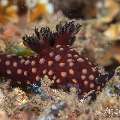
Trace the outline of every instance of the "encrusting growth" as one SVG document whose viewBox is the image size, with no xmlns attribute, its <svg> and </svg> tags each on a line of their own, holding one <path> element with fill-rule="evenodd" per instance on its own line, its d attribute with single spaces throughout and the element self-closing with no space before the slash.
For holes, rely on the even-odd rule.
<svg viewBox="0 0 120 120">
<path fill-rule="evenodd" d="M 38 28 L 35 28 L 35 32 L 36 33 L 31 36 L 25 35 L 23 38 L 23 43 L 37 53 L 37 55 L 33 56 L 24 57 L 20 56 L 4 54 L 0 54 L 0 72 L 1 76 L 2 76 L 12 79 L 12 83 L 17 83 L 21 86 L 31 85 L 36 83 L 40 81 L 44 76 L 44 75 L 48 75 L 49 78 L 54 81 L 51 87 L 53 88 L 57 88 L 68 89 L 71 87 L 76 87 L 79 92 L 79 95 L 82 95 L 92 90 L 98 91 L 102 90 L 101 89 L 109 78 L 109 74 L 101 75 L 101 74 L 95 65 L 86 58 L 85 58 L 77 53 L 71 46 L 74 41 L 75 37 L 75 34 L 79 31 L 80 27 L 81 26 L 73 21 L 69 21 L 71 22 L 66 22 L 63 26 L 61 22 L 60 24 L 56 25 L 56 32 L 52 32 L 48 27 L 43 27 L 39 30 Z M 102 79 L 102 81 L 99 80 Z"/>
</svg>

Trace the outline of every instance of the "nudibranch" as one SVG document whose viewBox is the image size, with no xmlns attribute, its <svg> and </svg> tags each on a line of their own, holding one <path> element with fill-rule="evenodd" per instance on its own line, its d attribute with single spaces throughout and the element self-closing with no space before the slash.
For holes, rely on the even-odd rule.
<svg viewBox="0 0 120 120">
<path fill-rule="evenodd" d="M 76 87 L 78 90 L 80 95 L 87 93 L 92 90 L 96 91 L 100 91 L 102 87 L 104 87 L 105 84 L 108 78 L 108 75 L 102 75 L 97 68 L 97 66 L 89 60 L 80 55 L 80 54 L 73 49 L 71 45 L 72 45 L 75 39 L 75 34 L 79 31 L 80 27 L 80 25 L 74 21 L 70 21 L 63 24 L 61 23 L 57 25 L 56 26 L 56 31 L 51 31 L 49 27 L 35 28 L 35 32 L 34 34 L 30 36 L 26 35 L 23 37 L 23 44 L 30 48 L 36 53 L 35 55 L 26 57 L 7 54 L 0 54 L 0 75 L 6 77 L 10 79 L 12 79 L 12 83 L 17 83 L 24 86 L 26 85 L 30 85 L 34 84 L 38 82 L 46 75 L 51 79 L 53 84 L 50 86 L 53 88 L 65 88 L 69 89 L 71 87 Z"/>
</svg>

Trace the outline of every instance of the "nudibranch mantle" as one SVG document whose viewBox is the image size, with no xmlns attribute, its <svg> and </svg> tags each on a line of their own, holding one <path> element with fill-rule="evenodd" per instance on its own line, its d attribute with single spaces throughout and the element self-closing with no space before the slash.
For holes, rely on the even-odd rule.
<svg viewBox="0 0 120 120">
<path fill-rule="evenodd" d="M 74 87 L 78 88 L 80 96 L 92 90 L 99 91 L 105 85 L 105 81 L 103 80 L 102 82 L 98 82 L 97 79 L 100 75 L 100 73 L 95 65 L 86 58 L 83 57 L 76 52 L 71 46 L 74 40 L 75 36 L 75 34 L 79 31 L 80 25 L 75 23 L 74 21 L 71 22 L 69 22 L 64 25 L 60 24 L 56 26 L 56 32 L 51 32 L 49 28 L 48 27 L 44 28 L 41 28 L 40 31 L 36 28 L 35 29 L 35 34 L 31 36 L 27 36 L 23 37 L 23 43 L 37 53 L 36 55 L 32 56 L 25 57 L 7 54 L 0 54 L 0 73 L 1 75 L 11 79 L 13 83 L 17 83 L 20 85 L 26 85 L 33 84 L 39 81 L 46 75 L 53 81 L 52 87 L 55 88 L 67 88 Z"/>
</svg>

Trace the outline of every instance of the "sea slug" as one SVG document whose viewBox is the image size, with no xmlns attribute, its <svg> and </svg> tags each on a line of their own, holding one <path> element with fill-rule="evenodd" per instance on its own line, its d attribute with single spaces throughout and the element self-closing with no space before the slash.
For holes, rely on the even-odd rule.
<svg viewBox="0 0 120 120">
<path fill-rule="evenodd" d="M 85 58 L 77 53 L 71 46 L 74 41 L 75 37 L 75 34 L 79 31 L 80 27 L 81 26 L 74 21 L 69 21 L 71 22 L 67 22 L 63 25 L 62 23 L 56 25 L 56 30 L 55 32 L 51 31 L 49 27 L 42 27 L 41 29 L 35 28 L 35 34 L 31 35 L 32 36 L 25 35 L 23 38 L 23 43 L 37 53 L 36 55 L 26 57 L 7 54 L 1 53 L 0 56 L 0 75 L 8 78 L 12 79 L 12 83 L 17 83 L 20 85 L 24 86 L 34 84 L 41 80 L 44 76 L 44 75 L 48 75 L 49 78 L 53 81 L 52 88 L 61 88 L 65 89 L 65 88 L 69 89 L 71 87 L 76 87 L 78 90 L 80 95 L 82 95 L 92 90 L 99 91 L 103 88 L 108 78 L 108 75 L 101 75 L 101 74 L 97 68 L 97 66 L 86 58 Z"/>
</svg>

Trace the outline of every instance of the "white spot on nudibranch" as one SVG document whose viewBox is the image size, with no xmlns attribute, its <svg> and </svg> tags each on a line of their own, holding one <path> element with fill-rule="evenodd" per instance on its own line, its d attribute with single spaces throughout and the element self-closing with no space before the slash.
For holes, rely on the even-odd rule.
<svg viewBox="0 0 120 120">
<path fill-rule="evenodd" d="M 53 79 L 55 80 L 57 78 L 54 74 Z"/>
<path fill-rule="evenodd" d="M 37 82 L 38 80 L 39 82 L 40 78 L 37 74 L 36 79 Z"/>
<path fill-rule="evenodd" d="M 78 58 L 77 61 L 79 62 L 83 62 L 85 60 L 82 58 Z"/>
<path fill-rule="evenodd" d="M 73 67 L 74 65 L 73 61 L 72 63 L 71 61 L 69 64 L 70 67 Z"/>
<path fill-rule="evenodd" d="M 67 54 L 68 57 L 72 57 L 72 55 L 71 54 Z"/>
<path fill-rule="evenodd" d="M 26 61 L 23 59 L 22 58 L 20 62 L 23 63 Z"/>
<path fill-rule="evenodd" d="M 13 62 L 13 67 L 17 67 L 17 62 Z"/>
<path fill-rule="evenodd" d="M 48 76 L 49 74 L 50 76 L 53 75 L 53 71 L 51 70 L 49 70 L 48 72 Z"/>
<path fill-rule="evenodd" d="M 60 83 L 60 79 L 57 79 L 56 82 L 59 83 Z"/>
<path fill-rule="evenodd" d="M 61 67 L 64 67 L 65 65 L 65 63 L 59 63 L 60 68 Z"/>
<path fill-rule="evenodd" d="M 86 76 L 85 75 L 81 75 L 81 79 L 84 80 L 85 80 Z"/>
<path fill-rule="evenodd" d="M 43 74 L 46 74 L 47 70 L 45 68 L 43 71 Z"/>
<path fill-rule="evenodd" d="M 70 51 L 74 51 L 73 47 L 72 49 L 71 47 Z"/>
<path fill-rule="evenodd" d="M 60 55 L 56 55 L 55 58 L 56 61 L 60 61 L 61 57 Z"/>
<path fill-rule="evenodd" d="M 84 82 L 84 85 L 88 85 L 88 81 L 86 79 Z"/>
<path fill-rule="evenodd" d="M 31 62 L 32 67 L 33 66 L 37 63 L 33 60 L 32 62 Z"/>
<path fill-rule="evenodd" d="M 48 61 L 48 66 L 51 66 L 53 63 L 53 61 Z"/>
<path fill-rule="evenodd" d="M 25 65 L 27 65 L 31 62 L 28 60 L 27 60 L 25 61 Z"/>
<path fill-rule="evenodd" d="M 82 73 L 85 74 L 87 74 L 87 69 L 85 67 L 83 70 L 82 68 Z"/>
<path fill-rule="evenodd" d="M 90 74 L 92 75 L 89 75 L 89 79 L 92 80 L 94 80 L 94 75 Z"/>
<path fill-rule="evenodd" d="M 12 73 L 11 70 L 7 69 L 9 70 L 6 70 L 7 75 L 8 74 L 11 74 Z"/>
<path fill-rule="evenodd" d="M 94 88 L 94 84 L 92 83 L 90 83 L 90 88 L 94 89 L 92 88 Z"/>
<path fill-rule="evenodd" d="M 64 77 L 68 76 L 67 75 L 67 73 L 65 72 L 61 72 L 61 76 Z"/>
<path fill-rule="evenodd" d="M 63 51 L 64 49 L 65 48 L 60 48 L 60 51 Z"/>
<path fill-rule="evenodd" d="M 74 60 L 72 59 L 67 59 L 67 62 L 72 62 Z"/>
<path fill-rule="evenodd" d="M 9 60 L 5 62 L 5 65 L 8 66 L 10 65 L 10 61 Z"/>
<path fill-rule="evenodd" d="M 49 55 L 51 57 L 55 56 L 54 55 L 54 52 L 50 52 Z"/>
<path fill-rule="evenodd" d="M 44 64 L 45 60 L 44 58 L 41 58 L 39 61 L 40 64 Z"/>
<path fill-rule="evenodd" d="M 76 58 L 80 57 L 78 55 L 74 55 L 75 59 Z"/>
<path fill-rule="evenodd" d="M 28 74 L 28 72 L 26 71 L 24 71 L 24 76 L 27 76 Z"/>
<path fill-rule="evenodd" d="M 61 45 L 56 45 L 56 49 L 57 48 L 61 47 Z"/>
<path fill-rule="evenodd" d="M 74 70 L 73 69 L 69 69 L 69 74 L 74 75 Z"/>
<path fill-rule="evenodd" d="M 37 69 L 36 68 L 32 68 L 32 73 L 36 73 L 37 71 Z"/>
<path fill-rule="evenodd" d="M 17 74 L 21 74 L 22 73 L 22 69 L 17 69 Z"/>
</svg>

